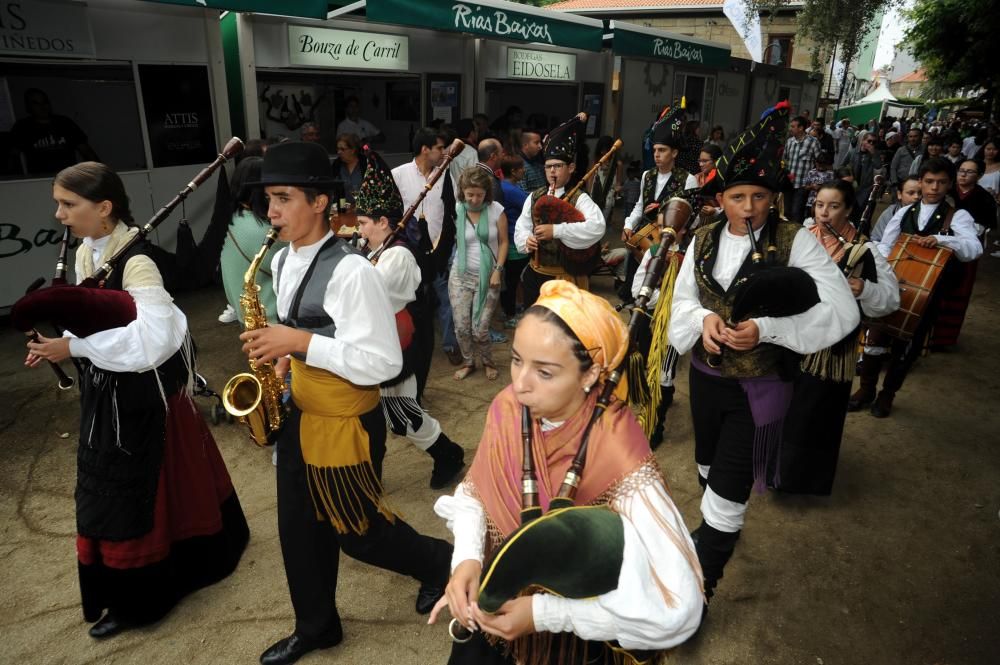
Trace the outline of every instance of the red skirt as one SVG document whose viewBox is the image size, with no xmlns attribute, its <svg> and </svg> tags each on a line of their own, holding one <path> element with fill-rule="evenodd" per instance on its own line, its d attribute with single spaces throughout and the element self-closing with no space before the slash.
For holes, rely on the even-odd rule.
<svg viewBox="0 0 1000 665">
<path fill-rule="evenodd" d="M 976 277 L 979 260 L 967 263 L 957 263 L 953 274 L 943 277 L 933 326 L 928 344 L 932 348 L 956 345 L 970 301 Z"/>
<path fill-rule="evenodd" d="M 105 610 L 111 610 L 121 620 L 137 625 L 159 620 L 187 593 L 222 579 L 234 570 L 249 538 L 249 530 L 226 467 L 211 433 L 189 396 L 182 392 L 168 398 L 164 452 L 158 480 L 152 530 L 140 537 L 123 541 L 108 541 L 77 535 L 77 549 L 83 610 L 86 621 L 96 621 Z"/>
</svg>

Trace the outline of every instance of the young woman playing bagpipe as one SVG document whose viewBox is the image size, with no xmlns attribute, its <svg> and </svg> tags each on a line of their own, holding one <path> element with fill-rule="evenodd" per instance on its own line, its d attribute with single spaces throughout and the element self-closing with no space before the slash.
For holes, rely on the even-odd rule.
<svg viewBox="0 0 1000 665">
<path fill-rule="evenodd" d="M 432 623 L 446 603 L 455 619 L 449 630 L 456 641 L 449 663 L 487 665 L 491 663 L 635 663 L 638 652 L 658 652 L 680 644 L 697 630 L 702 612 L 701 576 L 689 536 L 639 424 L 623 401 L 614 398 L 586 435 L 605 384 L 627 354 L 629 333 L 608 302 L 560 279 L 542 284 L 539 300 L 526 311 L 514 334 L 510 385 L 492 401 L 478 451 L 468 474 L 452 496 L 439 499 L 435 509 L 448 523 L 455 536 L 452 576 L 443 599 L 432 614 Z M 501 579 L 548 561 L 557 567 L 513 588 L 551 590 L 555 593 L 499 594 L 490 585 L 510 586 Z M 522 509 L 523 489 L 534 497 L 535 513 L 547 512 L 532 521 Z M 565 507 L 567 483 L 577 483 L 576 506 Z M 576 456 L 585 438 L 587 445 L 582 473 L 575 475 Z M 531 465 L 538 480 L 522 477 L 524 464 Z M 573 580 L 572 570 L 586 570 L 583 582 Z M 457 635 L 463 628 L 472 632 L 467 638 Z M 605 585 L 588 586 L 603 578 Z"/>
<path fill-rule="evenodd" d="M 14 307 L 11 319 L 22 330 L 50 317 L 74 334 L 28 342 L 27 366 L 74 357 L 80 370 L 81 418 L 76 485 L 77 557 L 84 618 L 94 624 L 88 631 L 93 638 L 107 638 L 125 629 L 159 620 L 188 592 L 221 580 L 234 570 L 249 537 L 248 527 L 228 473 L 211 434 L 191 399 L 194 357 L 186 317 L 173 303 L 144 241 L 133 244 L 103 281 L 103 288 L 60 286 L 32 292 Z M 57 219 L 82 241 L 76 256 L 75 271 L 78 284 L 130 243 L 140 230 L 134 226 L 122 180 L 104 164 L 84 162 L 60 171 L 53 183 Z"/>
<path fill-rule="evenodd" d="M 854 329 L 831 347 L 803 357 L 801 371 L 795 378 L 793 395 L 786 420 L 780 452 L 772 481 L 774 488 L 787 492 L 829 495 L 832 489 L 857 357 L 858 330 Z M 895 311 L 900 303 L 899 285 L 891 267 L 872 242 L 849 222 L 855 202 L 853 188 L 842 180 L 820 185 L 814 205 L 814 216 L 803 224 L 817 239 L 847 278 L 852 293 L 862 313 L 869 317 L 885 316 Z"/>
</svg>

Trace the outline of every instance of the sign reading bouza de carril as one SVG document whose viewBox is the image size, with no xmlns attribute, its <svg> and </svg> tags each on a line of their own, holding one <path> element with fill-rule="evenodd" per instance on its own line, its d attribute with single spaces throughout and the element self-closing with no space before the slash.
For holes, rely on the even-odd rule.
<svg viewBox="0 0 1000 665">
<path fill-rule="evenodd" d="M 298 65 L 360 69 L 408 70 L 408 36 L 340 30 L 293 25 L 288 25 L 289 60 L 292 65 Z"/>
<path fill-rule="evenodd" d="M 372 22 L 391 23 L 474 34 L 492 38 L 547 44 L 598 51 L 602 48 L 603 26 L 598 22 L 573 16 L 565 16 L 560 13 L 526 7 L 524 11 L 518 11 L 510 8 L 511 3 L 483 2 L 465 2 L 453 0 L 368 0 L 366 7 L 367 19 Z"/>
<path fill-rule="evenodd" d="M 615 25 L 613 35 L 613 49 L 616 54 L 666 60 L 685 63 L 717 67 L 729 65 L 730 49 L 728 49 L 666 36 L 642 33 L 624 29 L 619 25 Z"/>
<path fill-rule="evenodd" d="M 571 81 L 576 80 L 576 55 L 508 47 L 507 52 L 507 77 L 517 79 Z"/>
</svg>

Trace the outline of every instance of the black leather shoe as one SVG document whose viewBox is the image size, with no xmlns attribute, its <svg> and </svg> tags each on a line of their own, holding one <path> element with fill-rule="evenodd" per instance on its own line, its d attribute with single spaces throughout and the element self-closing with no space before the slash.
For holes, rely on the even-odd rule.
<svg viewBox="0 0 1000 665">
<path fill-rule="evenodd" d="M 878 396 L 870 408 L 870 413 L 877 418 L 888 418 L 891 414 L 894 397 L 894 393 L 884 390 L 878 394 Z"/>
<path fill-rule="evenodd" d="M 293 634 L 279 641 L 271 646 L 260 656 L 261 665 L 287 665 L 295 662 L 311 651 L 330 648 L 342 642 L 342 634 L 332 638 L 320 639 L 307 637 L 294 632 Z"/>
<path fill-rule="evenodd" d="M 437 602 L 444 594 L 446 585 L 430 584 L 425 583 L 420 586 L 416 599 L 415 608 L 417 613 L 422 615 L 430 613 Z"/>
</svg>

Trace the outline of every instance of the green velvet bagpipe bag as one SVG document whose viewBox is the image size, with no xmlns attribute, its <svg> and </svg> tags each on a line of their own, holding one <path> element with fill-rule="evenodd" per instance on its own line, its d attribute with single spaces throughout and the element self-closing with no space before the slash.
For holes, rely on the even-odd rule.
<svg viewBox="0 0 1000 665">
<path fill-rule="evenodd" d="M 486 613 L 495 613 L 505 602 L 519 596 L 527 589 L 538 589 L 562 597 L 574 599 L 592 598 L 616 589 L 623 563 L 624 533 L 622 518 L 607 505 L 575 506 L 551 509 L 548 513 L 521 526 L 508 537 L 485 565 L 477 603 Z"/>
</svg>

